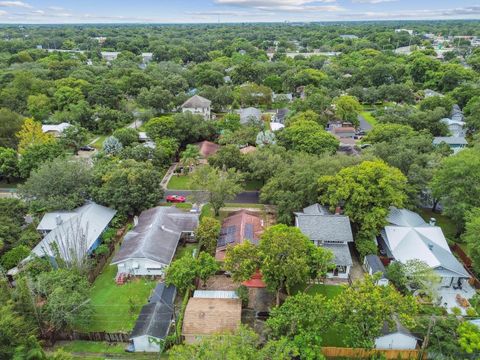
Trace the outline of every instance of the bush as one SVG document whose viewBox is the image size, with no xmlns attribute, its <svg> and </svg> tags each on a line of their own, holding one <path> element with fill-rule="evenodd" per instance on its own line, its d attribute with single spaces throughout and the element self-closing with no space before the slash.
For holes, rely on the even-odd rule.
<svg viewBox="0 0 480 360">
<path fill-rule="evenodd" d="M 466 315 L 469 317 L 474 317 L 478 315 L 477 312 L 474 308 L 470 307 L 466 309 Z"/>
<path fill-rule="evenodd" d="M 16 247 L 5 253 L 1 258 L 0 262 L 3 267 L 7 270 L 12 268 L 18 265 L 19 262 L 25 258 L 30 254 L 30 249 L 24 245 L 20 245 Z"/>
<path fill-rule="evenodd" d="M 242 302 L 242 307 L 246 307 L 248 306 L 249 298 L 249 293 L 248 289 L 245 285 L 241 285 L 237 288 L 236 293 L 241 300 Z"/>
<path fill-rule="evenodd" d="M 119 213 L 117 213 L 111 222 L 111 226 L 118 229 L 122 227 L 127 223 L 128 219 L 128 218 L 125 214 Z"/>
<path fill-rule="evenodd" d="M 103 243 L 108 244 L 115 238 L 116 234 L 116 229 L 112 228 L 108 228 L 107 231 L 106 229 L 102 235 L 102 239 Z"/>
<path fill-rule="evenodd" d="M 461 309 L 458 307 L 453 307 L 452 306 L 451 311 L 455 316 L 460 316 L 462 313 Z"/>
<path fill-rule="evenodd" d="M 100 244 L 94 251 L 95 255 L 98 256 L 107 255 L 109 253 L 109 249 L 107 245 L 103 244 Z"/>
</svg>

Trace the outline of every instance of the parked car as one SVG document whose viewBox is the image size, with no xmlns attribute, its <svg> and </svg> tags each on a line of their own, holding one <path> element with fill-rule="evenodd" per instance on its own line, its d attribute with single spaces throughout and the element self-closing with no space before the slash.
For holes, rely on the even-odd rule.
<svg viewBox="0 0 480 360">
<path fill-rule="evenodd" d="M 166 197 L 166 201 L 170 203 L 184 203 L 186 200 L 187 199 L 183 196 L 177 195 L 170 195 Z"/>
<path fill-rule="evenodd" d="M 84 146 L 80 147 L 79 151 L 80 150 L 83 151 L 93 151 L 97 150 L 93 147 L 89 145 Z"/>
</svg>

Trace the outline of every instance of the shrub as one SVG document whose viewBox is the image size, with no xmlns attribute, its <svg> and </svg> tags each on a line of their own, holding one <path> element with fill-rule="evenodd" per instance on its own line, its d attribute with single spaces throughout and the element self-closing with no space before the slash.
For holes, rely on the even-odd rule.
<svg viewBox="0 0 480 360">
<path fill-rule="evenodd" d="M 461 309 L 458 307 L 453 307 L 452 306 L 451 311 L 455 316 L 460 316 L 462 313 Z"/>
<path fill-rule="evenodd" d="M 103 244 L 100 244 L 94 251 L 95 255 L 98 256 L 107 255 L 109 253 L 109 249 L 107 245 Z"/>
<path fill-rule="evenodd" d="M 116 229 L 112 228 L 108 228 L 107 231 L 106 229 L 102 235 L 102 239 L 103 243 L 108 244 L 113 240 L 116 234 Z"/>
<path fill-rule="evenodd" d="M 242 307 L 244 307 L 248 306 L 249 297 L 249 293 L 248 289 L 245 285 L 241 285 L 237 288 L 236 293 L 241 300 L 242 302 Z"/>
<path fill-rule="evenodd" d="M 24 245 L 20 245 L 16 247 L 5 253 L 1 258 L 0 262 L 3 267 L 7 270 L 12 268 L 18 265 L 19 262 L 25 258 L 30 254 L 30 249 Z"/>
</svg>

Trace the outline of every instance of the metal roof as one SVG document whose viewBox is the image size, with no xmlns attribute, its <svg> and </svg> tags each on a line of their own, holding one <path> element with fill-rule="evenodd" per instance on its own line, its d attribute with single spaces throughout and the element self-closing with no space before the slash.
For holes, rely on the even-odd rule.
<svg viewBox="0 0 480 360">
<path fill-rule="evenodd" d="M 449 145 L 468 145 L 468 144 L 467 140 L 463 137 L 457 137 L 451 136 L 449 137 L 435 137 L 433 141 L 433 144 L 436 145 L 443 143 L 445 143 Z"/>
<path fill-rule="evenodd" d="M 213 290 L 195 290 L 193 296 L 195 298 L 201 298 L 222 299 L 237 299 L 239 298 L 236 292 L 235 291 Z"/>
</svg>

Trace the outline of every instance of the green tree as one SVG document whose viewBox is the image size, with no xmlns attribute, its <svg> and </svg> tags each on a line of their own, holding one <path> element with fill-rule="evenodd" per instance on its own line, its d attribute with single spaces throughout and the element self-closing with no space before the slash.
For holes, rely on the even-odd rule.
<svg viewBox="0 0 480 360">
<path fill-rule="evenodd" d="M 414 324 L 414 317 L 417 311 L 417 304 L 414 298 L 410 296 L 403 296 L 399 293 L 391 286 L 384 286 L 376 285 L 376 278 L 367 275 L 363 280 L 354 282 L 351 286 L 346 288 L 341 296 L 330 302 L 334 316 L 334 324 L 341 327 L 345 344 L 352 347 L 373 348 L 375 338 L 381 335 L 385 323 L 390 327 L 396 326 L 395 319 L 396 319 L 406 326 L 411 328 Z"/>
<path fill-rule="evenodd" d="M 279 144 L 291 150 L 320 155 L 324 153 L 333 154 L 337 149 L 339 145 L 339 141 L 332 135 L 324 130 L 317 122 L 311 121 L 298 121 L 287 127 L 278 133 Z"/>
<path fill-rule="evenodd" d="M 57 142 L 50 143 L 40 144 L 29 146 L 23 153 L 20 158 L 19 165 L 19 169 L 20 177 L 24 179 L 28 178 L 32 172 L 34 170 L 38 169 L 43 163 L 51 161 L 58 157 L 64 156 L 65 152 L 62 146 Z"/>
<path fill-rule="evenodd" d="M 189 144 L 186 148 L 181 154 L 180 157 L 180 161 L 181 165 L 190 169 L 197 164 L 200 157 L 199 149 L 198 146 Z"/>
<path fill-rule="evenodd" d="M 34 171 L 25 183 L 19 187 L 19 192 L 22 197 L 33 205 L 35 208 L 49 211 L 61 209 L 72 209 L 83 204 L 88 195 L 88 188 L 92 179 L 92 173 L 88 164 L 82 160 L 75 160 L 64 158 L 58 158 L 51 161 L 43 163 L 38 169 Z"/>
<path fill-rule="evenodd" d="M 466 106 L 465 105 L 464 111 L 466 118 L 466 122 L 468 127 L 471 131 L 475 131 L 479 129 L 480 129 L 480 96 L 476 96 L 469 100 L 469 101 Z"/>
<path fill-rule="evenodd" d="M 145 127 L 147 134 L 150 138 L 155 140 L 158 139 L 169 137 L 177 138 L 176 126 L 175 119 L 171 116 L 163 116 L 161 117 L 153 118 L 148 121 Z"/>
<path fill-rule="evenodd" d="M 390 143 L 394 142 L 397 138 L 402 137 L 408 137 L 413 136 L 415 132 L 413 128 L 407 125 L 398 124 L 390 123 L 384 124 L 379 124 L 369 131 L 365 137 L 363 137 L 362 142 L 365 143 L 372 144 L 384 142 Z"/>
<path fill-rule="evenodd" d="M 201 250 L 209 254 L 214 255 L 217 245 L 217 241 L 220 235 L 221 225 L 219 221 L 214 218 L 210 217 L 203 217 L 200 221 L 200 223 L 196 231 L 196 238 L 198 241 Z"/>
<path fill-rule="evenodd" d="M 197 259 L 197 276 L 202 280 L 204 288 L 206 285 L 206 281 L 212 276 L 221 268 L 213 256 L 208 253 L 204 252 L 200 252 L 200 253 Z"/>
<path fill-rule="evenodd" d="M 436 172 L 431 183 L 432 193 L 435 198 L 441 199 L 444 214 L 452 218 L 457 224 L 460 230 L 463 226 L 465 219 L 466 212 L 476 207 L 480 207 L 480 188 L 470 185 L 476 182 L 480 175 L 480 149 L 476 148 L 471 148 L 460 152 L 454 156 L 446 157 L 442 162 L 439 169 Z"/>
<path fill-rule="evenodd" d="M 402 208 L 406 200 L 407 178 L 397 169 L 389 166 L 382 161 L 365 161 L 361 164 L 343 169 L 336 176 L 321 176 L 319 182 L 320 202 L 334 208 L 341 205 L 345 213 L 360 229 L 359 237 L 373 239 L 385 224 L 390 206 Z M 361 256 L 368 255 L 362 252 Z"/>
<path fill-rule="evenodd" d="M 27 118 L 23 123 L 22 127 L 17 134 L 19 140 L 18 149 L 21 154 L 25 152 L 27 148 L 34 145 L 38 145 L 50 143 L 55 142 L 54 138 L 51 134 L 43 133 L 41 123 L 34 121 L 33 119 Z"/>
<path fill-rule="evenodd" d="M 113 134 L 113 136 L 119 140 L 123 147 L 131 146 L 134 143 L 138 142 L 139 138 L 138 132 L 136 129 L 130 128 L 123 128 L 116 130 Z"/>
<path fill-rule="evenodd" d="M 61 143 L 65 146 L 72 148 L 75 154 L 77 154 L 80 147 L 84 146 L 88 138 L 88 134 L 87 130 L 79 126 L 72 125 L 64 130 L 60 138 Z"/>
<path fill-rule="evenodd" d="M 161 174 L 157 171 L 151 163 L 138 162 L 134 160 L 126 160 L 119 162 L 112 160 L 97 163 L 94 169 L 93 183 L 91 189 L 91 194 L 94 200 L 105 205 L 113 208 L 124 214 L 137 214 L 146 209 L 157 205 L 163 196 L 163 191 L 160 184 L 162 178 Z"/>
<path fill-rule="evenodd" d="M 18 161 L 18 157 L 16 151 L 10 148 L 6 148 L 0 147 L 0 177 L 7 179 L 7 183 L 10 183 L 12 179 L 20 177 L 19 176 Z"/>
<path fill-rule="evenodd" d="M 467 321 L 463 321 L 460 325 L 457 330 L 459 337 L 459 342 L 462 349 L 468 354 L 476 353 L 480 351 L 480 328 L 476 325 Z"/>
<path fill-rule="evenodd" d="M 276 302 L 278 307 L 280 300 L 280 291 L 285 288 L 289 295 L 294 286 L 305 284 L 309 277 L 309 263 L 307 255 L 307 251 L 310 241 L 298 228 L 284 225 L 276 225 L 269 228 L 262 234 L 258 247 L 260 253 L 261 263 L 260 267 L 263 277 L 268 289 L 276 292 Z"/>
<path fill-rule="evenodd" d="M 37 95 L 30 95 L 27 100 L 27 105 L 28 111 L 33 118 L 38 121 L 43 121 L 41 120 L 47 119 L 50 114 L 52 105 L 50 99 L 47 95 L 43 94 L 39 94 Z"/>
<path fill-rule="evenodd" d="M 334 100 L 335 112 L 336 116 L 343 121 L 350 122 L 355 126 L 359 126 L 358 114 L 362 109 L 361 105 L 355 97 L 347 95 L 344 95 L 339 97 Z"/>
<path fill-rule="evenodd" d="M 261 264 L 260 255 L 256 246 L 249 241 L 245 241 L 235 246 L 228 246 L 224 262 L 224 268 L 232 274 L 232 277 L 235 282 L 242 282 L 248 280 L 259 268 Z"/>
<path fill-rule="evenodd" d="M 27 257 L 30 253 L 30 249 L 24 245 L 20 245 L 16 247 L 3 254 L 0 260 L 0 262 L 4 269 L 10 269 L 18 265 L 19 262 Z"/>
<path fill-rule="evenodd" d="M 476 272 L 480 272 L 480 243 L 479 239 L 480 233 L 480 208 L 473 208 L 472 210 L 466 213 L 465 233 L 463 234 L 463 238 L 467 244 L 469 251 L 471 257 L 473 262 L 473 266 Z"/>
<path fill-rule="evenodd" d="M 224 171 L 205 165 L 196 169 L 192 176 L 192 184 L 196 190 L 203 190 L 207 193 L 208 201 L 212 206 L 217 217 L 219 213 L 220 208 L 224 206 L 226 201 L 234 199 L 236 195 L 242 191 L 242 185 L 243 177 L 233 169 L 229 169 L 228 171 Z"/>
<path fill-rule="evenodd" d="M 34 329 L 22 315 L 17 312 L 12 301 L 8 301 L 4 303 L 0 303 L 0 358 L 5 359 L 12 359 L 16 347 L 22 345 L 27 338 L 34 333 Z"/>
<path fill-rule="evenodd" d="M 184 294 L 185 292 L 194 288 L 194 281 L 197 276 L 198 269 L 197 268 L 197 260 L 192 256 L 184 256 L 172 262 L 165 270 L 165 283 L 168 285 L 173 285 L 177 288 L 180 293 Z"/>
<path fill-rule="evenodd" d="M 208 158 L 208 163 L 212 166 L 221 169 L 228 169 L 233 168 L 237 170 L 243 170 L 245 166 L 245 159 L 236 145 L 230 144 L 222 147 L 213 155 Z"/>
<path fill-rule="evenodd" d="M 15 149 L 18 143 L 18 139 L 16 135 L 22 127 L 24 121 L 22 116 L 6 108 L 0 108 L 0 146 Z"/>
</svg>

